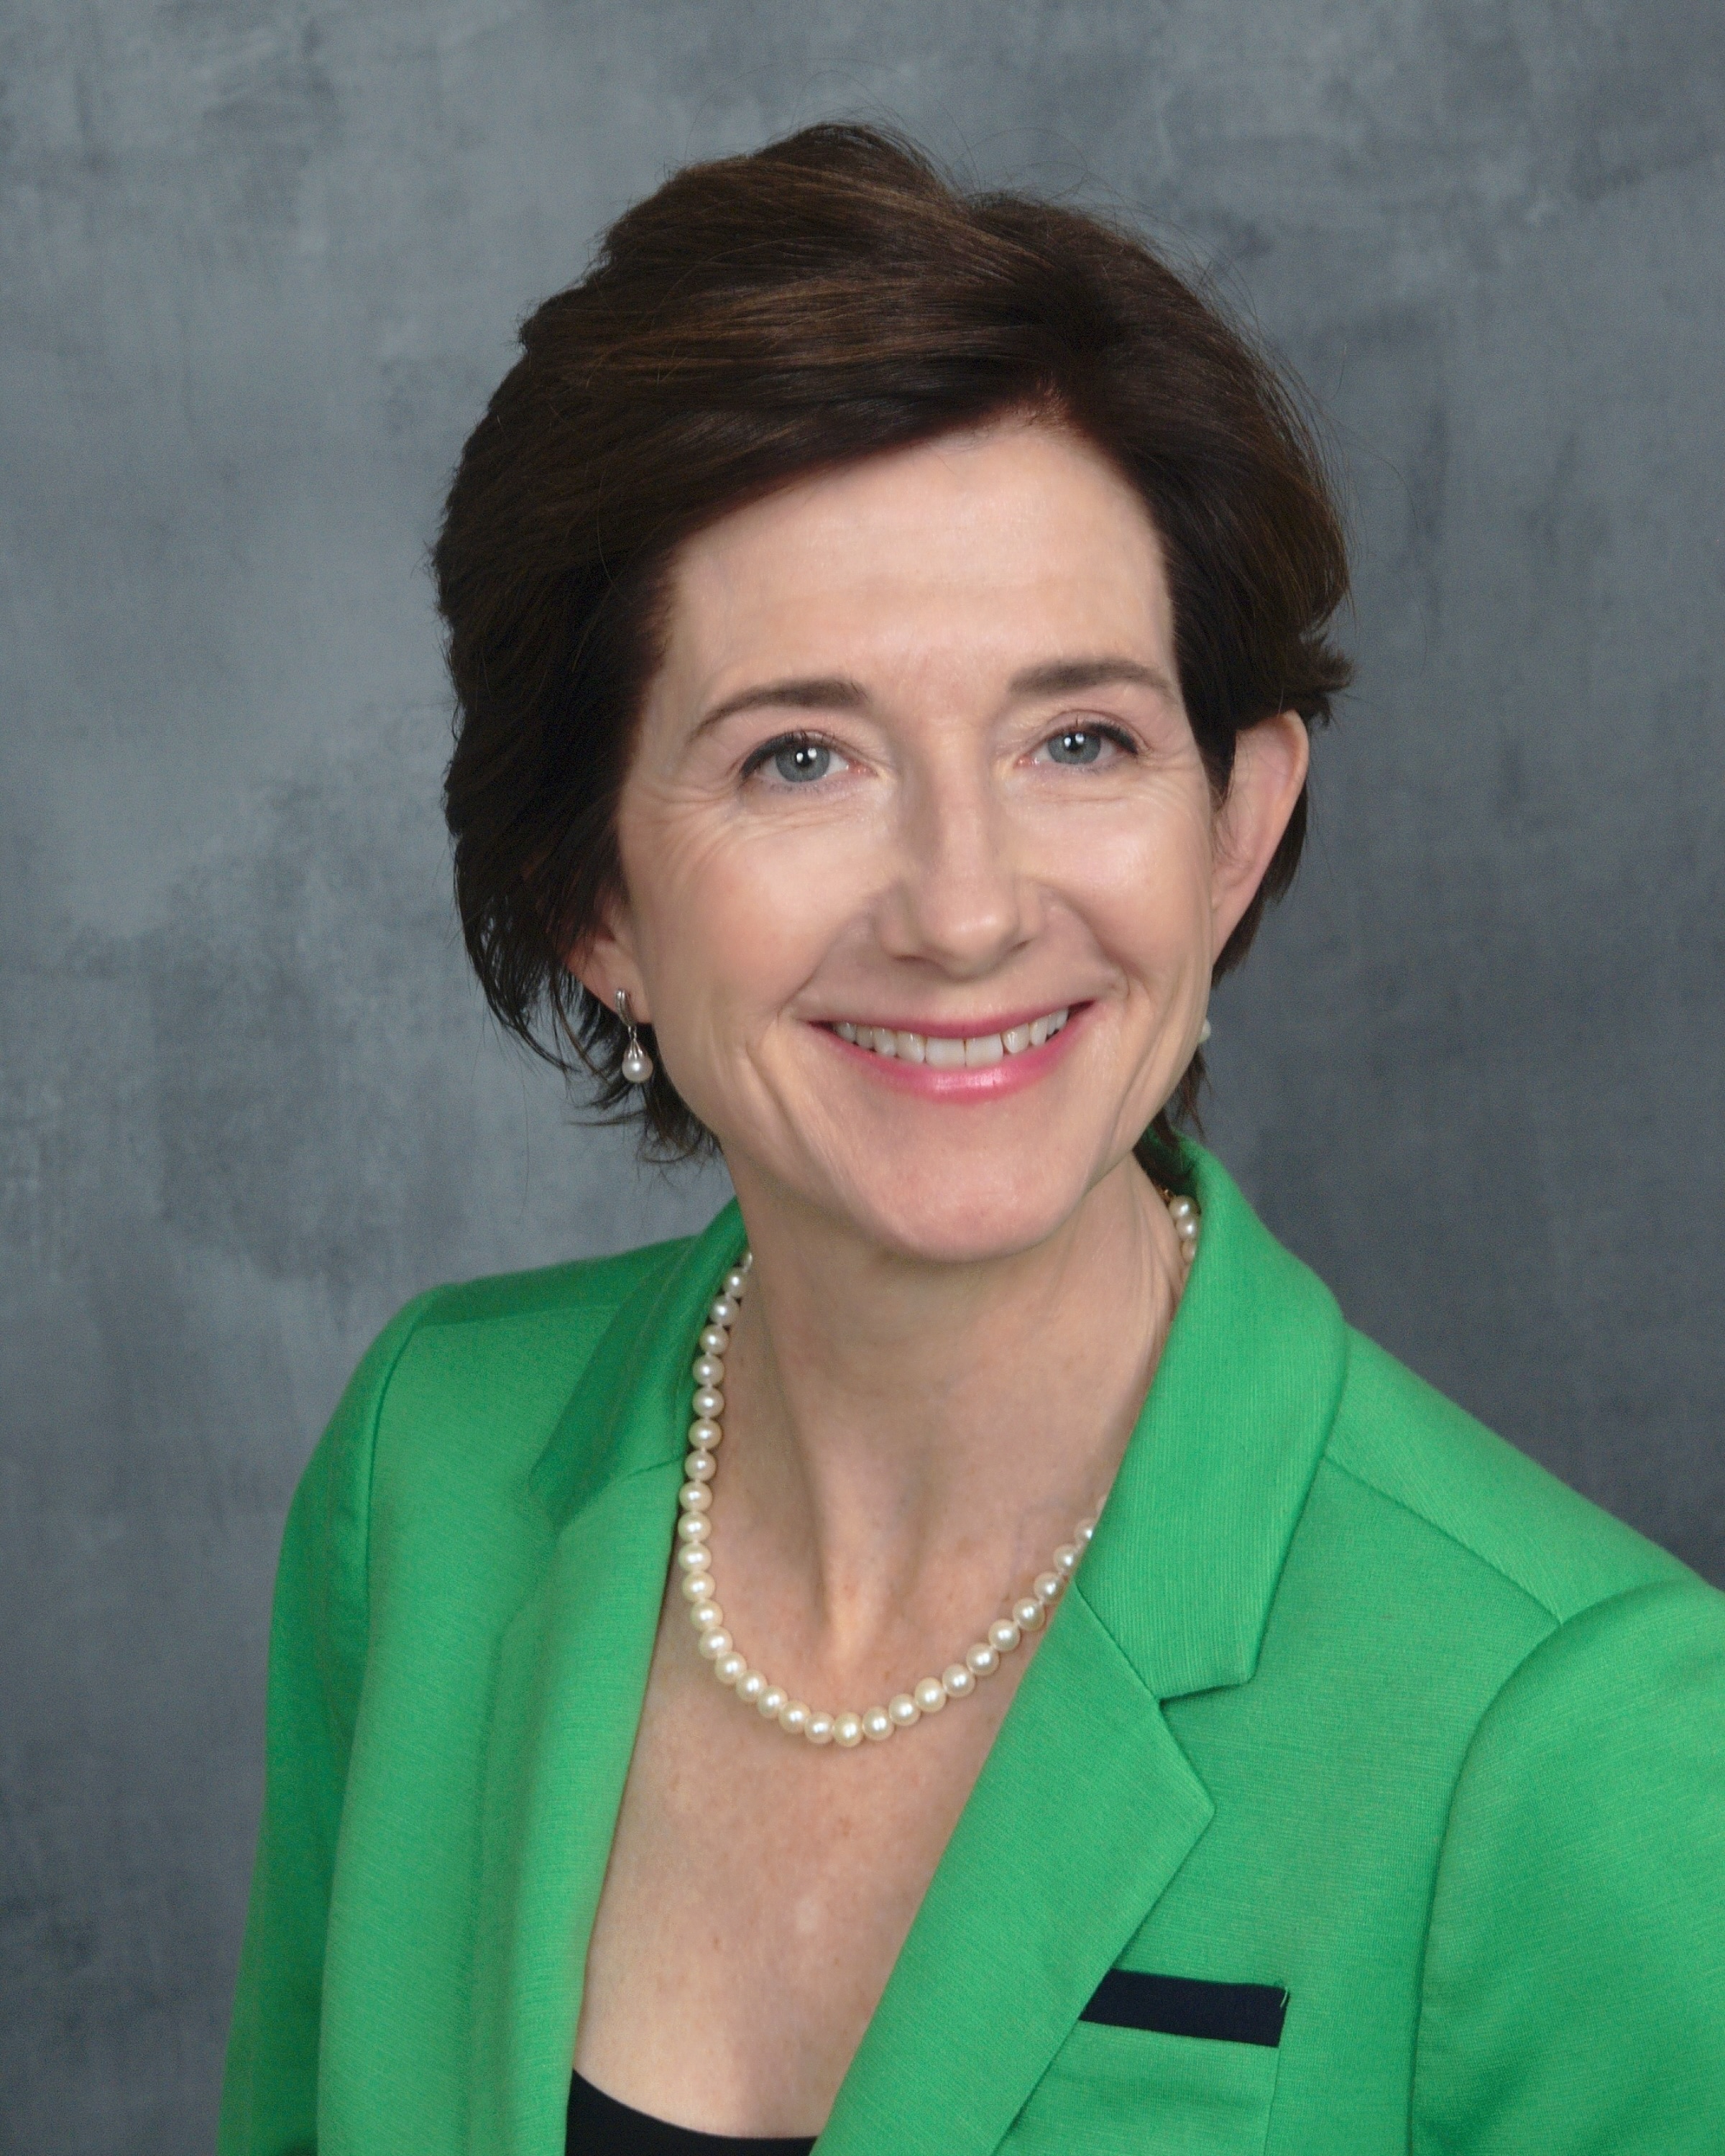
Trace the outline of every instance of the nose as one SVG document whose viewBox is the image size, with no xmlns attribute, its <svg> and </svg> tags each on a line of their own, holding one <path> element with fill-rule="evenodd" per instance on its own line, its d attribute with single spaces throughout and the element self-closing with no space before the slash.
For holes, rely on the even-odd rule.
<svg viewBox="0 0 1725 2156">
<path fill-rule="evenodd" d="M 1040 909 L 1034 882 L 1024 873 L 1009 810 L 986 771 L 959 771 L 949 765 L 908 785 L 903 796 L 896 872 L 879 906 L 878 933 L 889 956 L 929 963 L 952 978 L 985 977 L 1034 937 Z"/>
</svg>

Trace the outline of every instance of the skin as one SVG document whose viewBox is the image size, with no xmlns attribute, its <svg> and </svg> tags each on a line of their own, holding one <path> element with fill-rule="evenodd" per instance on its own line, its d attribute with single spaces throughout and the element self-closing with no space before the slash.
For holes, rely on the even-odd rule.
<svg viewBox="0 0 1725 2156">
<path fill-rule="evenodd" d="M 711 1545 L 726 1623 L 751 1661 L 814 1707 L 865 1708 L 946 1667 L 1103 1500 L 1153 1373 L 1181 1277 L 1173 1227 L 1131 1151 L 1196 1048 L 1214 960 L 1257 889 L 1305 780 L 1307 734 L 1290 712 L 1243 732 L 1226 800 L 1214 802 L 1180 698 L 1162 550 L 1140 500 L 1099 453 L 1057 426 L 1013 420 L 819 477 L 727 516 L 688 544 L 675 567 L 665 654 L 649 693 L 619 816 L 625 893 L 572 967 L 608 1005 L 624 989 L 678 1090 L 721 1142 L 757 1260 L 732 1346 Z M 716 2133 L 814 2134 L 823 2123 L 1039 1635 L 968 1697 L 878 1747 L 815 1751 L 746 1712 L 713 1681 L 670 1584 L 589 1957 L 574 2062 L 586 2076 L 638 2109 Z M 1066 1007 L 1069 1027 L 1007 1081 L 942 1086 L 839 1041 L 836 1020 L 972 1035 Z"/>
</svg>

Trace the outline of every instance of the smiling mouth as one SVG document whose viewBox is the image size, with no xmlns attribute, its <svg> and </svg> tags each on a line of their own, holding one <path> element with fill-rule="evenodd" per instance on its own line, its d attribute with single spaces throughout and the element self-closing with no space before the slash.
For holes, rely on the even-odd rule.
<svg viewBox="0 0 1725 2156">
<path fill-rule="evenodd" d="M 884 1058 L 940 1069 L 983 1068 L 1042 1046 L 1065 1026 L 1071 1014 L 1068 1006 L 1008 1029 L 971 1036 L 928 1035 L 913 1031 L 838 1021 L 831 1028 L 840 1040 Z"/>
</svg>

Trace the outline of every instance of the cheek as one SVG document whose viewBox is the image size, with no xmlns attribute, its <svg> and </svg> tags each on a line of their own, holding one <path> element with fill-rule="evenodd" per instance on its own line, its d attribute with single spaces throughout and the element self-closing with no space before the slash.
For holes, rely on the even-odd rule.
<svg viewBox="0 0 1725 2156">
<path fill-rule="evenodd" d="M 864 908 L 860 850 L 832 829 L 742 829 L 726 816 L 638 813 L 619 834 L 641 961 L 659 1006 L 655 1023 L 678 1034 L 726 1016 L 746 1023 L 751 1012 L 768 1019 L 799 988 Z"/>
<path fill-rule="evenodd" d="M 1211 864 L 1208 816 L 1182 805 L 1173 814 L 1128 813 L 1090 826 L 1084 847 L 1068 860 L 1065 886 L 1096 941 L 1129 977 L 1155 982 L 1209 963 Z"/>
</svg>

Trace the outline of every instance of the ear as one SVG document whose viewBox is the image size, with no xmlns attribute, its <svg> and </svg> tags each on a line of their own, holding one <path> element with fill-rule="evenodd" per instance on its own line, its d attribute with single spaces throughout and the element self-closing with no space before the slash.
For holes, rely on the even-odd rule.
<svg viewBox="0 0 1725 2156">
<path fill-rule="evenodd" d="M 1310 745 L 1307 727 L 1296 712 L 1288 710 L 1258 723 L 1237 736 L 1228 792 L 1214 820 L 1212 857 L 1213 963 L 1244 916 L 1266 873 L 1298 800 L 1309 768 Z"/>
<path fill-rule="evenodd" d="M 650 1007 L 636 951 L 627 903 L 619 896 L 606 902 L 598 925 L 583 944 L 565 954 L 565 966 L 608 1011 L 616 1012 L 619 991 L 627 993 L 630 1019 L 639 1025 L 651 1023 Z"/>
</svg>

